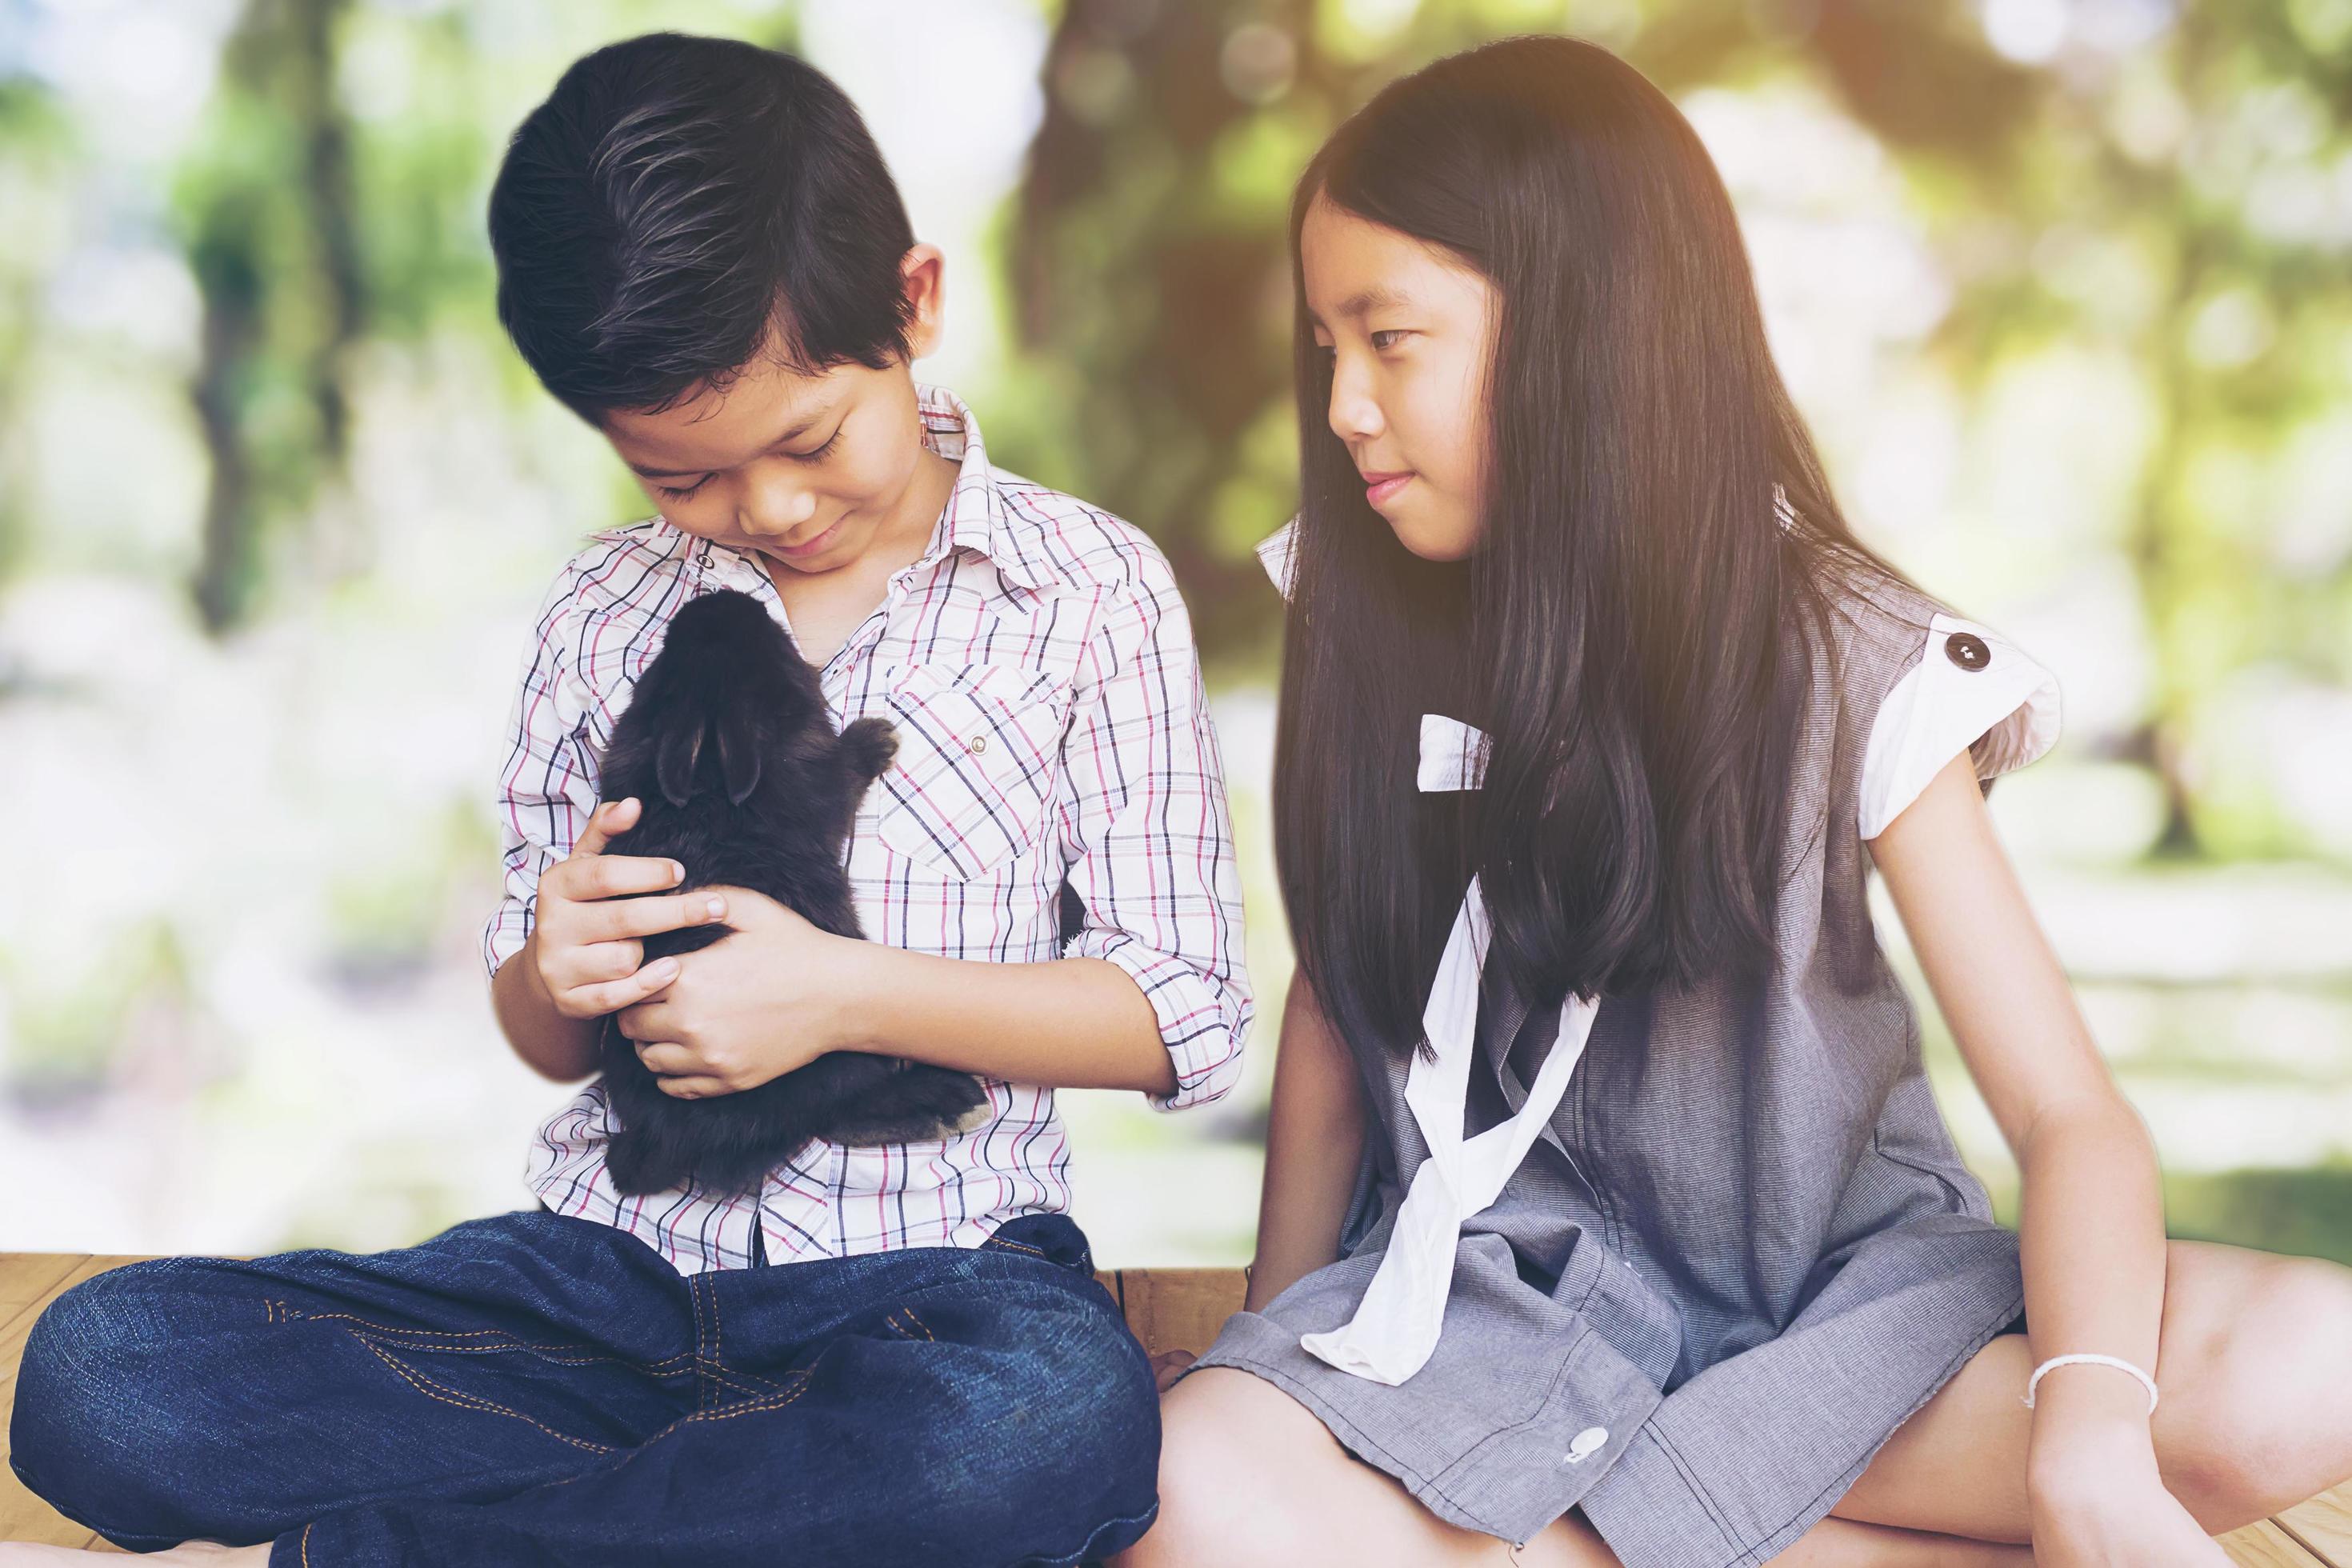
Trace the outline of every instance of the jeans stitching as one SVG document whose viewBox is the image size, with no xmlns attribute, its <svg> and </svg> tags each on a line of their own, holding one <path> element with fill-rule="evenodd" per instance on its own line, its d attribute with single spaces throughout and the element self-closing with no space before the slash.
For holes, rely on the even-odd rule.
<svg viewBox="0 0 2352 1568">
<path fill-rule="evenodd" d="M 1075 1553 L 1053 1558 L 1043 1558 L 1034 1554 L 1026 1561 L 1032 1563 L 1043 1563 L 1048 1568 L 1062 1568 L 1093 1561 L 1096 1555 L 1090 1551 L 1094 1543 L 1105 1531 L 1155 1520 L 1161 1506 L 1156 1500 L 1150 1507 L 1139 1514 L 1105 1521 L 1089 1531 L 1085 1541 Z"/>
<path fill-rule="evenodd" d="M 901 1310 L 908 1321 L 920 1330 L 924 1339 L 929 1342 L 936 1342 L 936 1337 L 910 1306 L 903 1306 Z"/>
<path fill-rule="evenodd" d="M 617 1451 L 612 1447 L 564 1435 L 522 1412 L 475 1394 L 446 1388 L 390 1354 L 385 1349 L 354 1332 L 352 1337 L 376 1355 L 415 1389 L 438 1401 L 460 1408 L 504 1415 L 530 1425 L 558 1440 L 595 1453 L 609 1454 Z"/>
<path fill-rule="evenodd" d="M 622 1364 L 666 1376 L 685 1369 L 673 1364 L 698 1358 L 688 1352 L 652 1362 L 591 1352 L 583 1346 L 525 1342 L 509 1335 L 496 1343 L 459 1344 L 446 1342 L 502 1334 L 504 1331 L 490 1329 L 465 1331 L 424 1330 L 382 1323 L 352 1314 L 305 1312 L 282 1302 L 264 1302 L 272 1311 L 271 1321 L 289 1323 L 299 1321 L 350 1322 L 381 1334 L 409 1337 L 397 1348 L 456 1353 L 487 1353 L 522 1350 L 552 1361 L 583 1363 L 596 1362 Z"/>
<path fill-rule="evenodd" d="M 698 1275 L 688 1279 L 689 1303 L 693 1318 L 694 1338 L 693 1356 L 696 1371 L 696 1406 L 698 1411 L 709 1404 L 709 1387 L 708 1378 L 709 1361 L 706 1352 L 705 1310 L 703 1290 L 706 1277 Z"/>
<path fill-rule="evenodd" d="M 781 1409 L 798 1400 L 810 1387 L 811 1375 L 805 1372 L 799 1373 L 803 1381 L 791 1393 L 715 1410 L 698 1411 L 679 1418 L 626 1451 L 612 1469 L 596 1472 L 599 1476 L 609 1476 L 621 1466 L 637 1458 L 660 1440 L 674 1434 L 689 1422 L 729 1419 L 738 1415 Z M 584 1477 L 571 1475 L 547 1484 L 551 1487 L 567 1485 Z"/>
</svg>

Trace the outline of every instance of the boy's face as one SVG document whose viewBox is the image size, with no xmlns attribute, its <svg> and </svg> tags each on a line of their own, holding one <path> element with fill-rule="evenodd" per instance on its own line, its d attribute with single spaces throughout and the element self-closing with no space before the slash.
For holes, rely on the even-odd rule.
<svg viewBox="0 0 2352 1568">
<path fill-rule="evenodd" d="M 926 536 L 936 516 L 914 517 L 908 508 L 925 454 L 915 387 L 906 361 L 879 371 L 852 362 L 807 376 L 763 354 L 720 391 L 706 390 L 664 413 L 614 411 L 604 416 L 604 433 L 668 521 L 681 531 L 760 557 L 795 573 L 821 574 L 857 562 L 878 538 L 898 540 L 920 528 Z M 913 356 L 935 347 L 940 327 L 940 255 L 923 245 L 908 254 L 908 283 L 918 310 L 908 338 Z"/>
</svg>

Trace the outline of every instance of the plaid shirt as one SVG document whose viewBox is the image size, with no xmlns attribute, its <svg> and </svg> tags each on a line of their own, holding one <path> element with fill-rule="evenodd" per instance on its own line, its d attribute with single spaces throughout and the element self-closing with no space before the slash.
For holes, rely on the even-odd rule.
<svg viewBox="0 0 2352 1568">
<path fill-rule="evenodd" d="M 872 713 L 894 723 L 898 756 L 860 805 L 845 861 L 867 938 L 968 961 L 1038 962 L 1057 956 L 1064 880 L 1085 904 L 1085 924 L 1065 951 L 1113 963 L 1131 975 L 1153 1007 L 1180 1085 L 1163 1110 L 1213 1101 L 1234 1083 L 1252 1008 L 1242 961 L 1240 901 L 1219 757 L 1186 612 L 1161 552 L 1138 530 L 1112 515 L 991 467 L 971 413 L 948 392 L 922 388 L 925 444 L 961 467 L 954 491 L 921 558 L 892 578 L 884 602 L 820 672 L 837 723 Z M 996 1112 L 984 1125 L 940 1143 L 852 1148 L 820 1142 L 770 1173 L 758 1195 L 716 1196 L 695 1188 L 633 1198 L 613 1187 L 602 1156 L 611 1125 L 601 1079 L 541 1128 L 526 1180 L 551 1209 L 625 1228 L 688 1273 L 751 1263 L 755 1223 L 771 1262 L 823 1258 L 914 1246 L 977 1246 L 1006 1219 L 1067 1209 L 1069 1148 L 1050 1087 L 983 1079 Z M 568 851 L 598 800 L 598 758 L 673 613 L 696 594 L 735 587 L 786 615 L 757 561 L 654 520 L 600 534 L 567 565 L 541 610 L 500 776 L 505 897 L 486 928 L 483 954 L 493 973 L 529 937 L 539 877 Z"/>
</svg>

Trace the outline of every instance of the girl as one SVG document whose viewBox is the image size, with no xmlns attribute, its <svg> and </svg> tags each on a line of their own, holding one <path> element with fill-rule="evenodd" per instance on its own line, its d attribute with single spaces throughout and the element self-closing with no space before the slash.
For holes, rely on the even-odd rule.
<svg viewBox="0 0 2352 1568">
<path fill-rule="evenodd" d="M 1598 47 L 1552 37 L 1496 43 L 1398 81 L 1339 132 L 1301 179 L 1293 213 L 1303 510 L 1265 552 L 1290 600 L 1276 778 L 1282 886 L 1301 962 L 1281 1034 L 1260 1241 L 1247 1305 L 1166 1399 L 1161 1522 L 1127 1561 L 1145 1564 L 1544 1563 L 1674 1568 L 1782 1563 L 2221 1564 L 2210 1539 L 2352 1474 L 2352 1274 L 2329 1264 L 2165 1241 L 2151 1144 L 2106 1074 L 1989 824 L 1979 783 L 2042 754 L 2058 724 L 2054 683 L 2001 637 L 1949 614 L 1853 539 L 1770 360 L 1732 206 L 1696 136 L 1652 84 Z M 1874 941 L 1865 887 L 1874 866 L 2023 1174 L 2022 1235 L 2000 1228 L 1937 1117 L 1911 1009 Z"/>
</svg>

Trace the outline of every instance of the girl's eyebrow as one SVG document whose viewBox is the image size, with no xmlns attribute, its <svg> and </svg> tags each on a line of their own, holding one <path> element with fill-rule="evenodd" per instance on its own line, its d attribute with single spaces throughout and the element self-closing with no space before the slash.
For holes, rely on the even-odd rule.
<svg viewBox="0 0 2352 1568">
<path fill-rule="evenodd" d="M 1345 319 L 1360 319 L 1376 310 L 1386 308 L 1402 308 L 1410 305 L 1410 299 L 1400 290 L 1384 285 L 1373 285 L 1357 292 L 1341 304 L 1338 313 Z"/>
<path fill-rule="evenodd" d="M 1342 320 L 1360 320 L 1375 310 L 1386 308 L 1409 309 L 1412 305 L 1411 298 L 1402 291 L 1385 285 L 1372 285 L 1360 290 L 1342 302 L 1334 314 Z M 1318 327 L 1326 326 L 1323 317 L 1309 307 L 1309 319 Z"/>
</svg>

